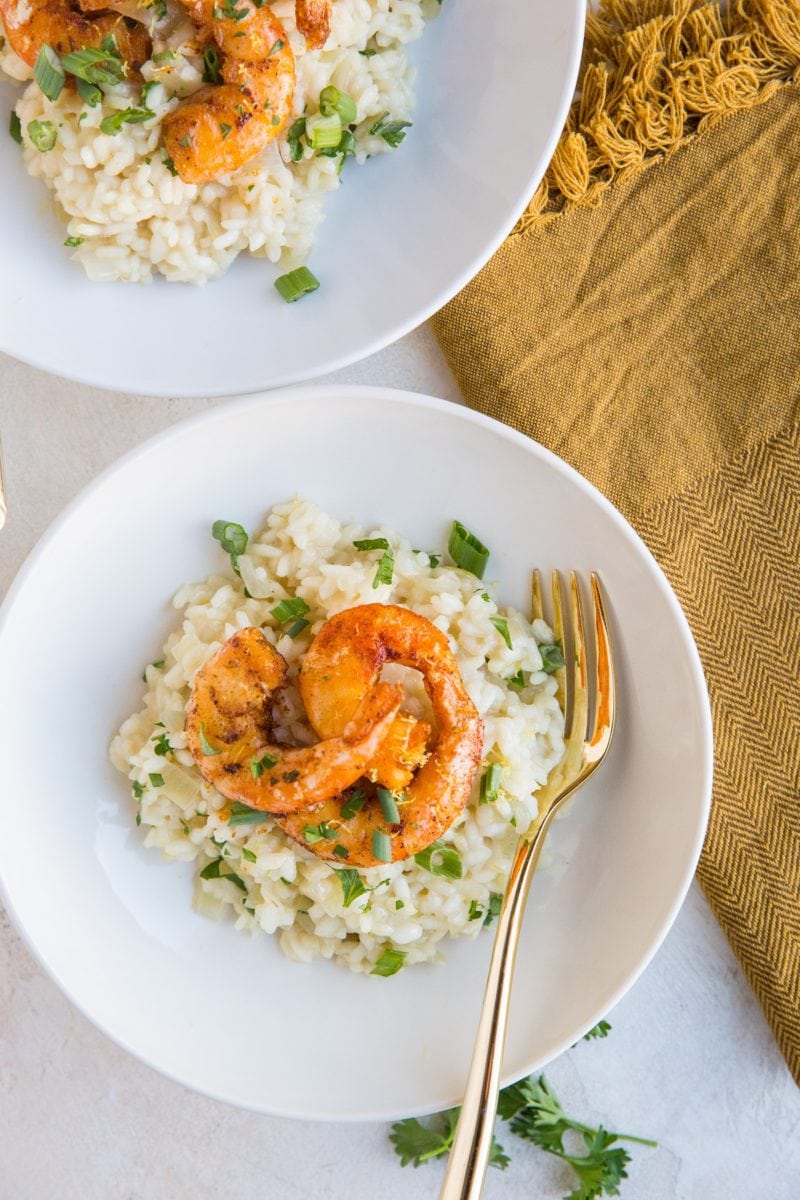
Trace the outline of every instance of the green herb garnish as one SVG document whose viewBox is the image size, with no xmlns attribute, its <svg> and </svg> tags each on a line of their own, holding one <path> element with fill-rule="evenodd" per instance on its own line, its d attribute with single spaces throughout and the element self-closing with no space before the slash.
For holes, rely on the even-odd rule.
<svg viewBox="0 0 800 1200">
<path fill-rule="evenodd" d="M 505 643 L 509 649 L 514 649 L 506 618 L 496 617 L 491 617 L 490 621 L 497 630 Z"/>
<path fill-rule="evenodd" d="M 86 240 L 82 237 L 78 237 L 70 236 L 64 240 L 64 246 L 71 248 L 79 247 Z"/>
<path fill-rule="evenodd" d="M 471 921 L 481 919 L 484 915 L 484 911 L 474 898 L 470 903 L 468 911 L 468 920 Z"/>
<path fill-rule="evenodd" d="M 132 790 L 134 797 L 138 800 L 142 798 L 144 794 L 145 790 L 144 786 L 138 781 L 133 781 L 132 786 Z"/>
<path fill-rule="evenodd" d="M 294 619 L 302 616 L 310 611 L 309 605 L 300 597 L 295 597 L 290 599 L 288 598 L 282 600 L 271 610 L 271 614 L 276 621 L 282 624 Z"/>
<path fill-rule="evenodd" d="M 354 547 L 359 551 L 382 550 L 383 552 L 377 564 L 377 569 L 372 586 L 374 590 L 381 584 L 391 584 L 393 579 L 394 558 L 392 549 L 387 539 L 383 537 L 378 538 L 362 539 L 353 542 Z"/>
<path fill-rule="evenodd" d="M 602 1020 L 583 1035 L 583 1040 L 590 1040 L 603 1039 L 607 1037 L 612 1028 L 609 1022 Z"/>
<path fill-rule="evenodd" d="M 342 888 L 343 898 L 343 907 L 347 908 L 360 896 L 366 894 L 368 890 L 365 886 L 358 871 L 354 869 L 349 868 L 345 869 L 336 869 L 335 873 L 338 877 Z"/>
<path fill-rule="evenodd" d="M 317 825 L 307 825 L 303 827 L 302 834 L 305 841 L 309 844 L 315 844 L 323 840 L 327 840 L 332 841 L 336 839 L 337 835 L 336 829 L 324 821 Z"/>
<path fill-rule="evenodd" d="M 251 763 L 251 773 L 254 778 L 260 778 L 266 770 L 277 765 L 280 759 L 271 756 L 268 752 L 259 759 L 253 759 Z"/>
<path fill-rule="evenodd" d="M 254 808 L 234 800 L 231 807 L 231 813 L 227 820 L 227 824 L 231 827 L 235 827 L 250 824 L 260 823 L 268 819 L 268 813 Z"/>
<path fill-rule="evenodd" d="M 205 731 L 205 725 L 201 722 L 200 729 L 200 739 L 201 749 L 204 756 L 209 757 L 218 755 L 222 752 L 222 748 L 214 747 L 208 740 Z"/>
<path fill-rule="evenodd" d="M 397 973 L 403 967 L 407 952 L 398 950 L 394 948 L 387 948 L 383 952 L 371 970 L 369 974 L 385 977 L 389 977 Z"/>
<path fill-rule="evenodd" d="M 242 847 L 241 853 L 243 858 L 248 861 L 253 862 L 257 862 L 257 857 L 255 853 L 246 847 Z"/>
<path fill-rule="evenodd" d="M 502 906 L 503 898 L 502 894 L 494 893 L 490 893 L 489 903 L 484 920 L 484 926 L 489 926 L 496 917 L 499 916 Z"/>
<path fill-rule="evenodd" d="M 223 879 L 232 883 L 246 893 L 248 889 L 246 884 L 238 875 L 231 871 L 227 871 L 223 874 L 221 870 L 224 860 L 221 857 L 208 863 L 206 867 L 201 870 L 200 877 L 204 879 Z"/>
<path fill-rule="evenodd" d="M 69 53 L 61 59 L 61 66 L 65 72 L 91 85 L 105 85 L 112 86 L 121 82 L 124 78 L 126 69 L 113 38 L 105 38 L 102 48 L 86 48 Z M 160 56 L 155 56 L 154 61 Z"/>
<path fill-rule="evenodd" d="M 411 122 L 388 119 L 389 114 L 385 112 L 369 130 L 370 135 L 377 135 L 382 137 L 390 147 L 395 148 L 404 141 L 406 135 L 405 130 L 411 127 Z"/>
<path fill-rule="evenodd" d="M 16 111 L 12 109 L 9 122 L 9 133 L 13 140 L 22 146 L 23 141 L 21 123 L 20 119 Z"/>
<path fill-rule="evenodd" d="M 362 809 L 366 801 L 366 797 L 360 789 L 357 789 L 349 795 L 347 799 L 342 805 L 340 814 L 342 819 L 349 819 Z"/>
<path fill-rule="evenodd" d="M 302 117 L 295 120 L 289 130 L 287 136 L 287 140 L 289 148 L 291 161 L 298 162 L 303 158 L 303 147 L 301 139 L 304 137 L 306 130 L 306 118 Z"/>
<path fill-rule="evenodd" d="M 205 83 L 217 85 L 222 83 L 223 80 L 220 68 L 220 59 L 218 51 L 215 46 L 207 46 L 203 53 L 204 70 L 202 78 Z"/>
<path fill-rule="evenodd" d="M 539 649 L 542 660 L 542 671 L 547 674 L 551 674 L 566 665 L 562 645 L 558 642 L 551 644 L 543 644 L 539 645 Z"/>
<path fill-rule="evenodd" d="M 436 1115 L 426 1124 L 413 1117 L 393 1124 L 389 1136 L 403 1167 L 411 1163 L 417 1168 L 426 1162 L 449 1154 L 455 1134 L 460 1108 L 455 1108 Z M 489 1161 L 491 1165 L 504 1170 L 510 1161 L 499 1143 L 493 1138 Z"/>
<path fill-rule="evenodd" d="M 164 786 L 164 777 L 159 773 L 149 773 L 149 780 L 151 785 L 156 788 Z"/>
<path fill-rule="evenodd" d="M 172 749 L 167 733 L 161 733 L 150 739 L 154 744 L 154 751 L 157 756 L 166 756 Z"/>
</svg>

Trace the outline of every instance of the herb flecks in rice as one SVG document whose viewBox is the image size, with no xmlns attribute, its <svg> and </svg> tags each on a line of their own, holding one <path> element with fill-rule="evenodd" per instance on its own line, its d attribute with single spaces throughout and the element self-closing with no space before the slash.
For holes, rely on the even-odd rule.
<svg viewBox="0 0 800 1200">
<path fill-rule="evenodd" d="M 274 507 L 237 562 L 239 578 L 209 543 L 209 564 L 218 563 L 219 574 L 181 588 L 173 602 L 181 617 L 159 657 L 171 663 L 169 671 L 148 670 L 144 709 L 127 720 L 111 747 L 112 761 L 132 780 L 143 781 L 140 798 L 130 800 L 132 822 L 138 805 L 146 844 L 173 858 L 196 863 L 195 907 L 211 917 L 233 912 L 238 929 L 277 934 L 284 953 L 301 962 L 324 956 L 359 972 L 370 973 L 388 945 L 405 954 L 404 967 L 438 958 L 446 937 L 475 936 L 496 911 L 517 837 L 537 815 L 531 795 L 563 752 L 563 720 L 555 698 L 556 680 L 541 670 L 539 643 L 553 639 L 546 626 L 503 608 L 514 632 L 510 650 L 492 622 L 498 607 L 484 600 L 473 576 L 442 561 L 436 569 L 399 532 L 343 525 L 308 501 L 297 499 Z M 382 537 L 393 547 L 393 573 L 380 598 L 416 609 L 451 637 L 466 687 L 485 721 L 484 765 L 476 779 L 469 807 L 440 841 L 449 854 L 434 850 L 428 863 L 398 862 L 356 873 L 348 871 L 344 858 L 332 867 L 284 836 L 264 814 L 234 812 L 199 775 L 185 746 L 181 725 L 194 674 L 214 649 L 237 629 L 254 623 L 287 659 L 293 677 L 308 644 L 308 637 L 292 640 L 273 614 L 281 602 L 302 592 L 314 633 L 328 616 L 352 605 L 374 602 L 375 555 L 357 550 L 354 541 Z M 275 710 L 276 735 L 286 743 L 307 744 L 313 741 L 295 683 L 290 683 Z M 408 710 L 420 717 L 431 716 L 419 674 L 391 665 L 384 676 L 404 683 Z M 161 721 L 171 748 L 168 759 L 157 754 L 159 730 Z M 508 682 L 517 669 L 530 681 L 522 693 Z M 309 813 L 310 837 L 336 835 L 334 827 L 320 831 Z M 344 802 L 355 810 L 363 798 L 352 788 Z M 199 871 L 222 857 L 221 876 Z M 491 763 L 503 765 L 491 773 L 481 804 L 481 784 Z M 151 785 L 153 774 L 164 778 L 161 786 Z"/>
</svg>

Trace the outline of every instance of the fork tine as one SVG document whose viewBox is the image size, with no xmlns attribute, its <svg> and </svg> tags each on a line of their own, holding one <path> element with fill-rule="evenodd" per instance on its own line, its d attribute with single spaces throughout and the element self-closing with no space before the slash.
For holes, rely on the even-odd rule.
<svg viewBox="0 0 800 1200">
<path fill-rule="evenodd" d="M 586 752 L 587 761 L 596 762 L 603 758 L 613 735 L 616 713 L 616 692 L 614 663 L 602 589 L 598 575 L 593 572 L 591 576 L 596 646 L 596 690 L 594 727 L 589 737 Z"/>
<path fill-rule="evenodd" d="M 570 574 L 570 606 L 573 630 L 573 649 L 574 663 L 573 676 L 574 684 L 572 700 L 572 719 L 569 733 L 584 741 L 588 736 L 589 730 L 588 720 L 589 716 L 588 677 L 583 612 L 581 596 L 576 574 L 573 570 Z"/>
<path fill-rule="evenodd" d="M 531 592 L 531 621 L 544 619 L 543 614 L 540 570 L 534 569 L 532 573 Z"/>
<path fill-rule="evenodd" d="M 563 593 L 560 572 L 553 570 L 552 575 L 552 590 L 553 620 L 552 625 L 555 641 L 560 643 L 565 656 L 565 665 L 554 672 L 557 685 L 557 690 L 556 694 L 559 705 L 565 714 L 565 719 L 568 720 L 567 703 L 568 699 L 567 691 L 566 651 L 564 635 L 563 610 Z"/>
</svg>

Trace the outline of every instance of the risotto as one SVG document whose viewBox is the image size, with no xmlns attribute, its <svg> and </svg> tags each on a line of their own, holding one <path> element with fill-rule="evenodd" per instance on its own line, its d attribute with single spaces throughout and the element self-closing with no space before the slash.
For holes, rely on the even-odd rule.
<svg viewBox="0 0 800 1200">
<path fill-rule="evenodd" d="M 213 919 L 229 914 L 242 932 L 276 934 L 281 948 L 293 960 L 332 959 L 355 971 L 392 974 L 401 966 L 438 959 L 443 938 L 476 936 L 497 912 L 517 837 L 537 820 L 536 791 L 563 753 L 563 722 L 551 669 L 558 658 L 548 626 L 498 604 L 489 585 L 446 561 L 446 556 L 415 548 L 396 531 L 342 524 L 312 503 L 299 498 L 271 508 L 264 528 L 233 561 L 236 568 L 181 587 L 173 601 L 182 621 L 146 672 L 143 709 L 125 721 L 111 746 L 111 760 L 132 782 L 131 816 L 142 829 L 146 846 L 195 865 L 194 906 Z M 267 818 L 255 825 L 228 823 L 226 801 L 202 777 L 186 747 L 184 723 L 192 682 L 199 669 L 236 630 L 257 626 L 289 664 L 289 681 L 273 714 L 276 739 L 292 745 L 314 742 L 296 686 L 298 668 L 318 630 L 330 616 L 353 606 L 373 602 L 399 604 L 424 616 L 449 637 L 466 688 L 484 723 L 483 760 L 468 804 L 431 853 L 362 871 L 329 865 L 290 839 Z M 431 719 L 420 674 L 392 664 L 381 677 L 404 684 L 406 709 L 417 717 Z M 394 558 L 390 574 L 380 570 L 381 549 L 357 550 L 354 542 L 385 539 Z M 281 619 L 290 598 L 308 605 L 307 622 Z"/>
<path fill-rule="evenodd" d="M 161 121 L 202 84 L 206 65 L 193 40 L 197 27 L 184 15 L 165 25 L 164 37 L 154 34 L 152 57 L 142 67 L 142 84 L 104 85 L 102 102 L 90 107 L 72 87 L 65 87 L 52 103 L 32 79 L 32 72 L 0 35 L 0 75 L 25 84 L 12 118 L 26 170 L 49 187 L 66 222 L 66 244 L 93 281 L 149 282 L 157 273 L 172 281 L 201 284 L 222 274 L 242 251 L 264 257 L 288 271 L 304 263 L 311 252 L 326 193 L 340 187 L 344 155 L 312 149 L 291 120 L 282 136 L 233 173 L 202 184 L 183 182 L 163 149 Z M 335 0 L 330 37 L 322 50 L 308 50 L 295 25 L 294 0 L 274 0 L 271 9 L 284 25 L 296 58 L 295 119 L 319 112 L 322 89 L 333 86 L 354 101 L 357 115 L 349 127 L 347 158 L 360 165 L 373 155 L 395 150 L 405 136 L 413 105 L 413 74 L 405 48 L 423 32 L 429 0 Z M 114 132 L 106 132 L 109 117 L 139 108 L 153 115 L 135 124 L 124 118 Z"/>
</svg>

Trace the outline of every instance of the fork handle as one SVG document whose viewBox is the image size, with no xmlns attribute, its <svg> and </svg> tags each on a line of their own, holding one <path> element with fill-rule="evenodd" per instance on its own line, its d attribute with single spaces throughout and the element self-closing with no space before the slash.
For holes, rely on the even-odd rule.
<svg viewBox="0 0 800 1200">
<path fill-rule="evenodd" d="M 492 1144 L 515 961 L 527 896 L 545 837 L 554 812 L 550 809 L 530 842 L 521 841 L 514 860 L 499 917 L 476 1038 L 466 1086 L 464 1099 L 440 1194 L 440 1200 L 478 1200 L 482 1192 Z"/>
</svg>

